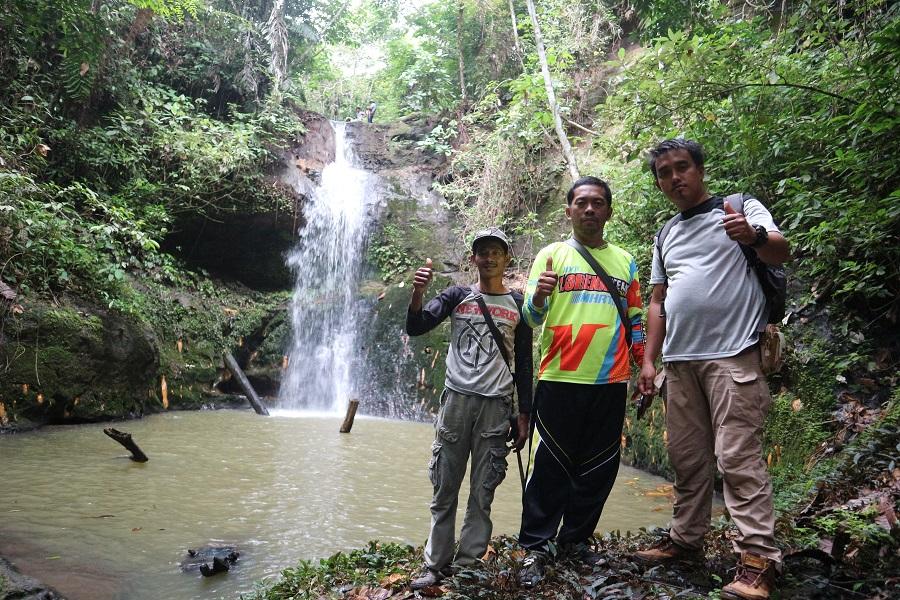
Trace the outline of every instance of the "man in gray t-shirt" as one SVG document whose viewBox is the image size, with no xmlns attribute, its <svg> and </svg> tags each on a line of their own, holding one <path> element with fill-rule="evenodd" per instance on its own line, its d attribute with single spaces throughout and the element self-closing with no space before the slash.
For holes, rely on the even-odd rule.
<svg viewBox="0 0 900 600">
<path fill-rule="evenodd" d="M 518 394 L 518 410 L 513 447 L 518 451 L 523 447 L 528 433 L 532 394 L 532 331 L 521 315 L 522 294 L 507 288 L 502 278 L 511 258 L 509 241 L 502 231 L 494 227 L 475 233 L 470 263 L 478 270 L 478 283 L 473 286 L 450 286 L 427 303 L 422 300 L 433 273 L 430 258 L 413 276 L 413 290 L 406 321 L 407 334 L 414 336 L 428 332 L 446 319 L 450 318 L 450 345 L 447 353 L 445 387 L 435 425 L 435 439 L 432 445 L 429 473 L 433 489 L 430 532 L 424 551 L 424 569 L 411 583 L 411 589 L 418 590 L 435 585 L 455 569 L 472 567 L 485 554 L 492 531 L 490 511 L 496 488 L 506 476 L 508 449 L 506 444 L 514 408 L 513 395 Z M 471 459 L 469 496 L 464 521 L 456 548 L 455 523 L 460 487 Z"/>
<path fill-rule="evenodd" d="M 661 244 L 655 244 L 650 282 L 653 287 L 647 318 L 646 350 L 638 385 L 642 394 L 654 394 L 655 362 L 661 350 L 666 373 L 668 453 L 676 475 L 674 512 L 668 538 L 634 556 L 649 563 L 700 557 L 704 534 L 709 529 L 714 463 L 722 474 L 725 505 L 739 532 L 733 546 L 741 558 L 736 578 L 722 589 L 721 597 L 733 600 L 766 600 L 774 584 L 774 574 L 780 567 L 781 553 L 775 544 L 772 490 L 762 453 L 761 432 L 771 400 L 760 364 L 759 333 L 766 323 L 765 297 L 756 274 L 750 267 L 740 245 L 751 247 L 765 264 L 781 264 L 789 258 L 789 247 L 762 203 L 747 196 L 740 213 L 724 199 L 709 194 L 704 183 L 704 155 L 698 142 L 676 139 L 663 142 L 651 152 L 650 164 L 657 186 L 681 212 Z"/>
</svg>

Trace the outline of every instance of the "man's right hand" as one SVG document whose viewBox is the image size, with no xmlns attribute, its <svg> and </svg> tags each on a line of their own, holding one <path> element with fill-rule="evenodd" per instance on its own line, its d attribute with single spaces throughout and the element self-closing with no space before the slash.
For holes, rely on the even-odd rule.
<svg viewBox="0 0 900 600">
<path fill-rule="evenodd" d="M 417 270 L 413 279 L 413 285 L 414 291 L 423 294 L 433 277 L 432 259 L 427 258 L 424 265 Z"/>
<path fill-rule="evenodd" d="M 558 281 L 558 274 L 553 270 L 552 257 L 548 256 L 546 260 L 545 271 L 541 273 L 537 283 L 536 289 L 532 298 L 533 304 L 538 307 L 543 307 L 547 297 L 549 297 L 556 288 Z"/>
<path fill-rule="evenodd" d="M 657 391 L 655 386 L 656 368 L 652 363 L 645 362 L 642 366 L 638 380 L 638 390 L 643 395 L 651 396 L 655 395 Z"/>
</svg>

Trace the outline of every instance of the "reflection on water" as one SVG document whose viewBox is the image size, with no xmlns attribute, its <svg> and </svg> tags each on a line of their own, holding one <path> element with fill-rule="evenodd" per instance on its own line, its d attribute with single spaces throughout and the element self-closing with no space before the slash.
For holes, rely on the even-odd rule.
<svg viewBox="0 0 900 600">
<path fill-rule="evenodd" d="M 423 544 L 428 533 L 430 489 L 426 469 L 433 429 L 427 424 L 358 417 L 351 435 L 338 435 L 339 417 L 280 413 L 264 419 L 248 411 L 174 412 L 120 425 L 132 434 L 151 460 L 143 465 L 126 459 L 127 451 L 101 433 L 103 425 L 55 427 L 31 434 L 0 437 L 0 462 L 3 466 L 3 482 L 0 488 L 0 554 L 73 600 L 134 600 L 238 598 L 239 592 L 251 591 L 255 580 L 273 576 L 302 558 L 315 558 L 362 546 L 371 539 Z M 669 497 L 654 492 L 663 480 L 623 467 L 599 525 L 604 531 L 665 524 L 671 509 Z M 179 572 L 179 564 L 187 550 L 211 543 L 234 544 L 242 557 L 229 574 L 208 578 Z M 493 509 L 495 533 L 516 534 L 521 502 L 517 468 L 512 457 L 508 477 L 498 490 Z"/>
</svg>

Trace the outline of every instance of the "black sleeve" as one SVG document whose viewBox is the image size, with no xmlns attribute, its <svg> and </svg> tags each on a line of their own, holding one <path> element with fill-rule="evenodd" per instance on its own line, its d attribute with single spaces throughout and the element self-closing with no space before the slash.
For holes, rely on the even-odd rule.
<svg viewBox="0 0 900 600">
<path fill-rule="evenodd" d="M 415 312 L 408 310 L 406 321 L 406 332 L 411 336 L 421 335 L 432 330 L 451 314 L 452 310 L 465 298 L 470 290 L 459 286 L 451 286 L 443 291 L 424 306 L 422 310 Z"/>
<path fill-rule="evenodd" d="M 527 324 L 522 317 L 515 330 L 514 341 L 514 357 L 518 400 L 520 413 L 530 413 L 532 408 L 533 360 L 532 329 Z M 521 295 L 516 294 L 512 295 L 521 309 Z"/>
</svg>

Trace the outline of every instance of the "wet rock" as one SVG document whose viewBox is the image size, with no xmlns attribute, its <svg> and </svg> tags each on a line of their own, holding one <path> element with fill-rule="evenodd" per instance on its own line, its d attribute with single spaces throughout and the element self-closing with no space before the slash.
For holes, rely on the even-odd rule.
<svg viewBox="0 0 900 600">
<path fill-rule="evenodd" d="M 128 316 L 100 308 L 71 302 L 54 305 L 30 301 L 25 312 L 7 320 L 4 327 L 10 343 L 0 345 L 0 363 L 7 365 L 0 386 L 7 422 L 2 429 L 30 421 L 37 424 L 90 422 L 125 416 L 139 416 L 144 413 L 148 390 L 155 389 L 160 357 L 154 335 L 147 326 Z"/>
<path fill-rule="evenodd" d="M 6 559 L 0 558 L 0 600 L 66 600 L 58 592 L 36 580 L 20 573 Z"/>
<path fill-rule="evenodd" d="M 208 577 L 221 573 L 228 572 L 233 564 L 238 560 L 240 553 L 232 546 L 214 546 L 210 545 L 195 549 L 191 549 L 187 551 L 188 556 L 182 560 L 180 567 L 183 572 L 199 571 L 203 576 Z"/>
</svg>

